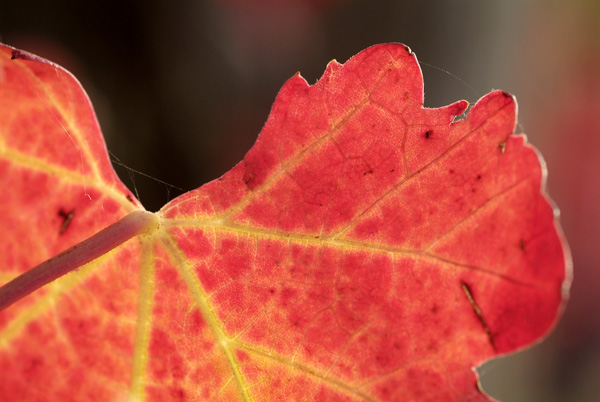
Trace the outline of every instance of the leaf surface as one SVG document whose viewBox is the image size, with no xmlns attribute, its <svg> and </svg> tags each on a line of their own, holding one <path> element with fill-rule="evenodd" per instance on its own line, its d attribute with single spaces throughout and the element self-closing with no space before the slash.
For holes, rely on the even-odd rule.
<svg viewBox="0 0 600 402">
<path fill-rule="evenodd" d="M 479 391 L 473 367 L 492 357 L 528 346 L 551 330 L 562 304 L 565 285 L 566 248 L 557 229 L 553 209 L 542 192 L 545 173 L 536 152 L 521 135 L 513 135 L 516 113 L 514 97 L 496 90 L 475 103 L 464 120 L 465 100 L 437 109 L 423 108 L 423 81 L 416 57 L 404 45 L 388 44 L 370 47 L 342 65 L 332 60 L 319 82 L 310 86 L 298 73 L 283 86 L 256 143 L 243 160 L 222 177 L 167 203 L 158 213 L 160 230 L 134 239 L 0 312 L 0 393 L 6 400 L 397 401 L 445 401 L 490 400 Z M 141 207 L 112 171 L 89 99 L 72 76 L 56 65 L 5 46 L 0 50 L 0 182 L 8 195 L 0 201 L 4 238 L 0 246 L 0 279 L 2 283 Z"/>
</svg>

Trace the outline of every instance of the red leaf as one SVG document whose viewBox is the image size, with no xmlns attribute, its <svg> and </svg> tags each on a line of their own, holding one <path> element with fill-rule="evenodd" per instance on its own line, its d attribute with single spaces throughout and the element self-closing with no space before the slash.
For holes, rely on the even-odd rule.
<svg viewBox="0 0 600 402">
<path fill-rule="evenodd" d="M 299 74 L 290 79 L 280 91 L 264 129 L 244 160 L 222 177 L 173 200 L 157 213 L 161 228 L 130 241 L 19 302 L 0 313 L 0 393 L 8 400 L 119 400 L 296 400 L 435 401 L 489 400 L 478 389 L 472 367 L 499 354 L 518 350 L 542 338 L 554 324 L 565 293 L 565 246 L 557 230 L 553 210 L 541 191 L 544 173 L 535 150 L 514 134 L 516 104 L 513 97 L 498 90 L 477 101 L 464 120 L 459 118 L 469 106 L 464 100 L 439 109 L 424 108 L 421 72 L 414 56 L 404 45 L 388 44 L 371 47 L 341 65 L 333 61 L 317 84 L 309 86 Z M 0 70 L 0 180 L 8 195 L 0 203 L 6 213 L 1 230 L 11 235 L 0 244 L 3 282 L 140 207 L 112 172 L 89 101 L 75 80 L 61 68 L 37 58 L 3 46 Z"/>
</svg>

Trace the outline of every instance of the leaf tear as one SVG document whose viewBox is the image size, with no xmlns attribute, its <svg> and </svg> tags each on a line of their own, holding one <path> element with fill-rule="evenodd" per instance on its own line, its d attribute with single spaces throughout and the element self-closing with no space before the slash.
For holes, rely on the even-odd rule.
<svg viewBox="0 0 600 402">
<path fill-rule="evenodd" d="M 470 286 L 465 282 L 461 280 L 461 286 L 464 292 L 466 297 L 471 305 L 476 315 L 489 339 L 491 345 L 494 350 L 496 350 L 496 348 L 494 340 L 489 327 L 486 322 L 484 318 L 481 310 L 477 304 L 473 296 Z"/>
</svg>

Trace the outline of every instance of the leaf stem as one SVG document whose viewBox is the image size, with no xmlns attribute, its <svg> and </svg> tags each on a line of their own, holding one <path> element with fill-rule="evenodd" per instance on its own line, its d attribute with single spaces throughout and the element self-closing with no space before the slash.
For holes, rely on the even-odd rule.
<svg viewBox="0 0 600 402">
<path fill-rule="evenodd" d="M 0 287 L 0 311 L 36 290 L 91 261 L 101 256 L 135 236 L 143 234 L 150 234 L 159 228 L 159 218 L 153 213 L 142 210 L 132 212 L 113 224 L 107 227 L 85 240 L 75 245 L 29 270 Z"/>
</svg>

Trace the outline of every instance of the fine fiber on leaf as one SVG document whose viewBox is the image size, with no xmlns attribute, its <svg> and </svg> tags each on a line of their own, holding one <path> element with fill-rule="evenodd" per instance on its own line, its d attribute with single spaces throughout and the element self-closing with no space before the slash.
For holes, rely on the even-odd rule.
<svg viewBox="0 0 600 402">
<path fill-rule="evenodd" d="M 469 109 L 465 100 L 440 108 L 424 108 L 422 73 L 414 53 L 401 44 L 381 44 L 366 49 L 343 64 L 332 61 L 316 84 L 310 85 L 297 73 L 282 86 L 262 131 L 244 159 L 223 176 L 173 200 L 156 213 L 156 225 L 0 311 L 0 399 L 6 401 L 487 401 L 473 368 L 494 357 L 519 350 L 541 340 L 555 324 L 567 296 L 569 260 L 567 248 L 544 190 L 545 171 L 538 155 L 522 135 L 515 135 L 516 98 L 500 90 L 487 94 Z M 0 200 L 0 286 L 109 226 L 143 208 L 114 173 L 90 100 L 74 77 L 59 66 L 26 52 L 0 45 L 0 184 L 6 193 Z"/>
</svg>

